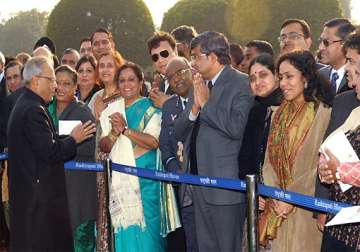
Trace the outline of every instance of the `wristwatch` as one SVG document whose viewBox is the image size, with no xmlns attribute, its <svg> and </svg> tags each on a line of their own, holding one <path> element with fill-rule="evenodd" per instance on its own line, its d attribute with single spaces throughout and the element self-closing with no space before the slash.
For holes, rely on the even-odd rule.
<svg viewBox="0 0 360 252">
<path fill-rule="evenodd" d="M 122 132 L 123 136 L 125 133 L 125 132 L 128 128 L 129 127 L 125 126 Z"/>
</svg>

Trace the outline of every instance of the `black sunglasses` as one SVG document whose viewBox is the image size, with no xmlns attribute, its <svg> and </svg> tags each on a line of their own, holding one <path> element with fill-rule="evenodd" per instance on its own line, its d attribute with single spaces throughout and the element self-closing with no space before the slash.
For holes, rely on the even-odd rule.
<svg viewBox="0 0 360 252">
<path fill-rule="evenodd" d="M 341 39 L 333 41 L 326 39 L 320 38 L 318 39 L 319 43 L 323 43 L 325 47 L 329 47 L 330 45 L 338 42 L 342 42 L 343 40 Z"/>
<path fill-rule="evenodd" d="M 167 58 L 169 56 L 169 52 L 166 50 L 161 51 L 159 54 L 152 54 L 151 57 L 153 62 L 157 62 L 159 60 L 159 56 L 161 56 L 163 58 Z"/>
</svg>

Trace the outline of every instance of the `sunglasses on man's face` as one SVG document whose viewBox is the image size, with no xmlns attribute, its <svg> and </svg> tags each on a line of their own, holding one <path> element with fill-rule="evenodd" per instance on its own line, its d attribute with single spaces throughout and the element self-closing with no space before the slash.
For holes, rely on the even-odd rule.
<svg viewBox="0 0 360 252">
<path fill-rule="evenodd" d="M 319 44 L 324 43 L 322 44 L 326 47 L 329 47 L 330 45 L 338 42 L 342 42 L 343 40 L 341 39 L 332 41 L 327 39 L 321 38 L 321 36 L 318 40 Z"/>
<path fill-rule="evenodd" d="M 159 54 L 152 54 L 151 57 L 153 61 L 153 62 L 157 62 L 158 61 L 160 56 L 163 58 L 167 58 L 169 56 L 169 52 L 166 50 L 161 51 Z"/>
</svg>

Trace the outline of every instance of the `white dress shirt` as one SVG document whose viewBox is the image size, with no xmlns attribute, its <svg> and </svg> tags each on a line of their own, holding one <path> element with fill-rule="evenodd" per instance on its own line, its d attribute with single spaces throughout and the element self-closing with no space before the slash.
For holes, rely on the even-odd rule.
<svg viewBox="0 0 360 252">
<path fill-rule="evenodd" d="M 343 66 L 337 70 L 336 71 L 333 67 L 330 74 L 330 82 L 332 77 L 332 76 L 335 72 L 337 73 L 339 77 L 336 81 L 336 93 L 339 89 L 339 87 L 343 78 L 345 77 L 345 65 Z"/>
</svg>

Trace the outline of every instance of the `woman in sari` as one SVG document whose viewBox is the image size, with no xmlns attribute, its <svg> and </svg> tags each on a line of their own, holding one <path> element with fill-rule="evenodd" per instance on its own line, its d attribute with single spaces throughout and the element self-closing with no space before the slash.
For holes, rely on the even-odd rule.
<svg viewBox="0 0 360 252">
<path fill-rule="evenodd" d="M 115 73 L 120 66 L 124 64 L 124 60 L 117 54 L 112 51 L 111 53 L 101 55 L 98 61 L 98 64 L 96 70 L 97 79 L 98 79 L 101 86 L 104 88 L 95 93 L 89 103 L 89 106 L 95 117 L 97 121 L 101 113 L 106 107 L 110 103 L 115 100 L 119 98 L 120 96 L 119 90 L 117 84 L 114 80 Z"/>
<path fill-rule="evenodd" d="M 91 99 L 88 105 L 94 116 L 97 123 L 101 113 L 110 103 L 120 99 L 120 92 L 117 83 L 114 79 L 116 72 L 124 62 L 120 55 L 113 52 L 101 55 L 96 66 L 96 77 L 98 81 L 104 88 L 95 93 Z M 96 223 L 97 229 L 97 251 L 108 251 L 108 247 L 110 243 L 109 226 L 109 216 L 107 208 L 107 199 L 105 187 L 104 172 L 98 172 L 97 175 L 98 201 L 98 215 Z M 96 143 L 98 145 L 100 133 L 100 128 L 97 124 Z M 96 158 L 100 161 L 98 146 L 96 148 Z"/>
<path fill-rule="evenodd" d="M 78 74 L 78 89 L 76 95 L 78 99 L 82 101 L 86 104 L 88 104 L 95 93 L 100 90 L 100 86 L 96 81 L 96 61 L 94 57 L 92 56 L 84 56 L 79 59 L 79 60 L 75 68 Z"/>
<path fill-rule="evenodd" d="M 141 96 L 141 90 L 144 77 L 138 65 L 130 62 L 121 66 L 116 75 L 116 79 L 124 99 L 112 103 L 102 114 L 100 118 L 103 136 L 100 141 L 100 148 L 104 153 L 109 153 L 113 162 L 133 166 L 150 169 L 161 169 L 161 162 L 158 149 L 158 138 L 160 133 L 161 117 L 160 111 L 153 106 L 151 100 Z M 110 209 L 121 209 L 117 210 L 110 210 L 112 224 L 115 229 L 115 245 L 116 251 L 165 251 L 166 247 L 165 237 L 169 230 L 164 230 L 162 225 L 164 218 L 164 205 L 161 182 L 136 177 L 116 172 L 113 172 L 110 194 Z"/>
<path fill-rule="evenodd" d="M 67 194 L 71 224 L 72 225 L 74 241 L 74 251 L 93 251 L 95 247 L 95 225 L 97 201 L 96 186 L 96 173 L 87 171 L 67 170 L 65 172 Z M 94 118 L 89 108 L 84 103 L 77 100 L 75 94 L 77 87 L 77 74 L 73 69 L 66 65 L 62 65 L 55 70 L 57 86 L 56 93 L 56 118 L 53 118 L 57 126 L 61 120 L 77 120 L 85 123 L 90 120 L 94 122 Z M 95 137 L 92 138 L 78 145 L 77 150 L 77 155 L 71 159 L 83 162 L 95 162 Z"/>
<path fill-rule="evenodd" d="M 314 194 L 318 155 L 318 151 L 330 118 L 330 105 L 333 98 L 327 82 L 319 76 L 316 69 L 315 60 L 311 53 L 307 51 L 289 53 L 281 56 L 277 64 L 277 71 L 284 100 L 274 114 L 271 124 L 263 171 L 264 184 L 299 193 L 310 195 Z M 272 239 L 271 250 L 278 252 L 285 251 L 289 252 L 296 251 L 320 251 L 321 233 L 316 226 L 316 221 L 312 217 L 312 212 L 275 199 L 266 199 L 260 218 L 260 243 L 264 246 L 269 245 L 268 241 Z"/>
</svg>

